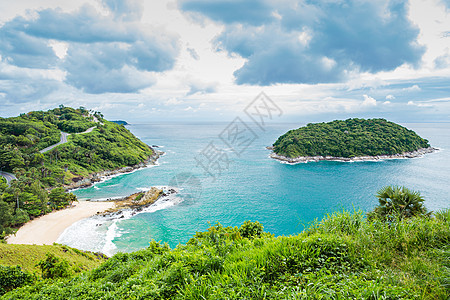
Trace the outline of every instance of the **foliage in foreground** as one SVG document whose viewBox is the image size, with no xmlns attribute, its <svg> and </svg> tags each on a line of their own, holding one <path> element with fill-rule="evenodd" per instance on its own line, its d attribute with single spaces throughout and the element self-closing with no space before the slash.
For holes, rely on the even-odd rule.
<svg viewBox="0 0 450 300">
<path fill-rule="evenodd" d="M 376 197 L 378 198 L 379 204 L 373 211 L 368 214 L 369 219 L 377 218 L 386 221 L 394 222 L 397 219 L 410 218 L 416 216 L 428 216 L 432 213 L 427 213 L 427 208 L 423 205 L 424 199 L 418 191 L 413 191 L 405 187 L 395 186 L 387 186 L 378 191 Z"/>
<path fill-rule="evenodd" d="M 52 255 L 68 262 L 72 271 L 78 273 L 98 267 L 101 263 L 105 261 L 105 257 L 100 254 L 83 251 L 63 245 L 53 244 L 55 245 L 30 245 L 8 244 L 0 243 L 0 265 L 13 267 L 17 265 L 21 266 L 23 270 L 35 274 L 39 276 L 41 272 L 39 267 L 37 266 L 39 262 L 45 260 L 48 255 Z"/>
<path fill-rule="evenodd" d="M 389 155 L 414 151 L 422 148 L 426 148 L 430 147 L 428 141 L 418 136 L 415 132 L 404 127 L 384 119 L 356 119 L 336 120 L 331 122 L 310 124 L 295 130 L 291 130 L 279 137 L 273 145 L 275 153 L 292 158 L 300 156 L 323 156 L 344 157 Z"/>
<path fill-rule="evenodd" d="M 276 237 L 264 232 L 260 224 L 247 222 L 241 227 L 224 227 L 218 224 L 203 232 L 198 233 L 186 244 L 170 250 L 168 246 L 153 241 L 147 249 L 127 254 L 119 253 L 97 268 L 70 279 L 38 282 L 34 285 L 17 289 L 6 294 L 2 299 L 349 299 L 447 299 L 450 294 L 450 209 L 429 217 L 414 217 L 393 222 L 384 222 L 380 220 L 367 220 L 362 212 L 346 212 L 336 213 L 316 222 L 306 231 L 296 236 Z"/>
</svg>

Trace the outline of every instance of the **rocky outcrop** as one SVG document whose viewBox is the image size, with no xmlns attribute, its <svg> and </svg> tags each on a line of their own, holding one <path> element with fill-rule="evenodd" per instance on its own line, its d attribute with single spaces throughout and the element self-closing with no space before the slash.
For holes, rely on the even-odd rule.
<svg viewBox="0 0 450 300">
<path fill-rule="evenodd" d="M 301 156 L 293 158 L 288 157 L 272 153 L 269 156 L 274 159 L 278 160 L 282 162 L 292 164 L 312 162 L 325 161 L 338 161 L 345 162 L 368 161 L 373 161 L 391 159 L 398 159 L 413 158 L 422 156 L 426 154 L 434 152 L 438 150 L 437 148 L 430 147 L 428 148 L 422 148 L 412 152 L 406 152 L 398 154 L 389 155 L 369 156 L 351 157 L 353 158 L 343 157 L 321 156 Z M 266 147 L 271 151 L 273 148 Z"/>
<path fill-rule="evenodd" d="M 133 166 L 129 166 L 113 170 L 107 170 L 100 172 L 91 174 L 87 177 L 77 177 L 73 178 L 71 183 L 64 186 L 67 191 L 79 188 L 85 188 L 91 186 L 95 183 L 103 180 L 109 176 L 112 176 L 124 173 L 129 173 L 138 169 L 144 168 L 150 165 L 155 165 L 158 159 L 164 152 L 153 149 L 154 153 L 146 160 L 140 163 Z"/>
</svg>

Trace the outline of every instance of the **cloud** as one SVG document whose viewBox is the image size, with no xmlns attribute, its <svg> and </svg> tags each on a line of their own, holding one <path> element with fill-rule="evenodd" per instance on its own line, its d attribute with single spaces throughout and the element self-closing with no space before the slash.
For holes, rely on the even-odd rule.
<svg viewBox="0 0 450 300">
<path fill-rule="evenodd" d="M 390 94 L 386 96 L 386 99 L 389 100 L 394 100 L 395 98 L 396 97 Z M 385 101 L 388 102 L 390 101 Z"/>
<path fill-rule="evenodd" d="M 187 48 L 188 53 L 190 54 L 193 59 L 197 60 L 201 59 L 200 58 L 198 54 L 195 50 L 196 49 L 191 48 Z"/>
<path fill-rule="evenodd" d="M 23 68 L 59 69 L 66 73 L 64 82 L 88 93 L 129 93 L 136 92 L 155 83 L 151 72 L 162 72 L 172 69 L 179 52 L 178 37 L 161 29 L 157 30 L 143 26 L 137 22 L 141 17 L 143 9 L 143 2 L 139 0 L 120 1 L 116 0 L 104 0 L 103 4 L 109 10 L 109 14 L 100 14 L 93 6 L 85 5 L 76 11 L 68 13 L 58 9 L 46 9 L 35 12 L 32 18 L 17 17 L 4 24 L 0 29 L 0 54 L 3 61 L 11 65 Z"/>
<path fill-rule="evenodd" d="M 417 92 L 421 91 L 421 88 L 416 84 L 413 85 L 402 89 L 403 91 L 412 92 Z"/>
<path fill-rule="evenodd" d="M 130 0 L 126 1 L 120 0 L 103 0 L 103 2 L 110 10 L 116 17 L 116 19 L 120 19 L 130 21 L 134 20 L 138 20 L 142 18 L 142 14 L 144 9 L 143 0 Z"/>
<path fill-rule="evenodd" d="M 445 5 L 447 9 L 450 9 L 450 0 L 441 0 L 441 2 Z"/>
<path fill-rule="evenodd" d="M 227 24 L 234 23 L 256 25 L 260 25 L 273 18 L 272 13 L 273 10 L 267 1 L 243 0 L 217 0 L 213 1 L 203 0 L 191 0 L 189 1 L 180 1 L 180 8 L 185 11 L 207 17 Z"/>
<path fill-rule="evenodd" d="M 450 56 L 447 52 L 446 54 L 440 56 L 436 58 L 435 57 L 434 64 L 435 68 L 440 69 L 444 69 L 450 66 Z"/>
<path fill-rule="evenodd" d="M 102 44 L 98 45 L 95 44 L 91 45 L 84 45 L 69 48 L 68 54 L 63 64 L 64 69 L 68 71 L 66 82 L 73 86 L 86 92 L 95 94 L 108 92 L 117 93 L 131 93 L 153 84 L 154 80 L 150 75 L 140 71 L 132 64 L 127 64 L 128 57 L 127 54 L 128 49 L 123 49 L 120 45 L 110 44 Z"/>
<path fill-rule="evenodd" d="M 214 41 L 218 49 L 247 59 L 246 63 L 234 73 L 237 84 L 250 84 L 269 85 L 279 83 L 322 83 L 344 81 L 352 72 L 375 72 L 392 70 L 404 64 L 418 65 L 424 52 L 424 47 L 417 44 L 419 30 L 408 20 L 408 8 L 406 3 L 397 1 L 363 1 L 357 0 L 316 2 L 287 0 L 282 2 L 256 1 L 218 1 L 182 0 L 179 7 L 188 14 L 198 14 L 225 25 L 224 30 Z"/>
<path fill-rule="evenodd" d="M 377 103 L 376 99 L 373 98 L 367 95 L 363 95 L 364 99 L 363 103 L 362 101 L 362 106 L 371 107 L 376 106 L 377 104 Z"/>
<path fill-rule="evenodd" d="M 206 94 L 213 93 L 217 91 L 217 83 L 205 83 L 197 81 L 192 81 L 189 85 L 190 89 L 186 95 L 187 96 L 188 96 L 199 93 L 200 94 Z"/>
</svg>

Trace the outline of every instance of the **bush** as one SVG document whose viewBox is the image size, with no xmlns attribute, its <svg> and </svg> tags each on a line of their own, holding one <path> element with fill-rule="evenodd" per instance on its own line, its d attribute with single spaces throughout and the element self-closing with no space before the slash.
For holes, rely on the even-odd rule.
<svg viewBox="0 0 450 300">
<path fill-rule="evenodd" d="M 411 190 L 405 187 L 393 186 L 387 186 L 378 191 L 376 196 L 379 200 L 379 204 L 373 211 L 368 213 L 369 219 L 377 218 L 383 220 L 392 222 L 400 219 L 421 216 L 428 216 L 430 215 L 424 205 L 423 206 L 424 199 L 419 192 Z"/>
<path fill-rule="evenodd" d="M 71 275 L 70 267 L 69 263 L 65 260 L 57 257 L 53 254 L 47 253 L 45 259 L 39 262 L 36 266 L 40 268 L 42 273 L 42 278 L 46 279 L 65 278 Z"/>
<path fill-rule="evenodd" d="M 34 276 L 26 272 L 22 271 L 19 266 L 10 267 L 12 266 L 0 266 L 0 295 L 2 295 L 9 291 L 14 289 L 25 285 L 30 284 L 35 280 Z"/>
<path fill-rule="evenodd" d="M 239 229 L 239 232 L 242 237 L 247 238 L 252 238 L 259 237 L 264 233 L 263 229 L 263 225 L 257 221 L 253 222 L 252 222 L 248 220 L 243 223 Z"/>
</svg>

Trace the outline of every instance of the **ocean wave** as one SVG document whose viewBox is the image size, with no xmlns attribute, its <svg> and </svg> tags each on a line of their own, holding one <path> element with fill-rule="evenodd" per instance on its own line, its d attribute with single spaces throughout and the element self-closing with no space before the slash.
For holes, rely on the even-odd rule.
<svg viewBox="0 0 450 300">
<path fill-rule="evenodd" d="M 120 232 L 120 223 L 130 219 L 140 214 L 151 213 L 172 207 L 180 203 L 184 200 L 175 194 L 170 194 L 159 199 L 153 204 L 139 211 L 129 209 L 103 216 L 95 216 L 81 220 L 73 224 L 64 231 L 56 242 L 83 250 L 101 252 L 109 256 L 113 255 L 119 250 L 113 241 L 126 232 Z"/>
</svg>

